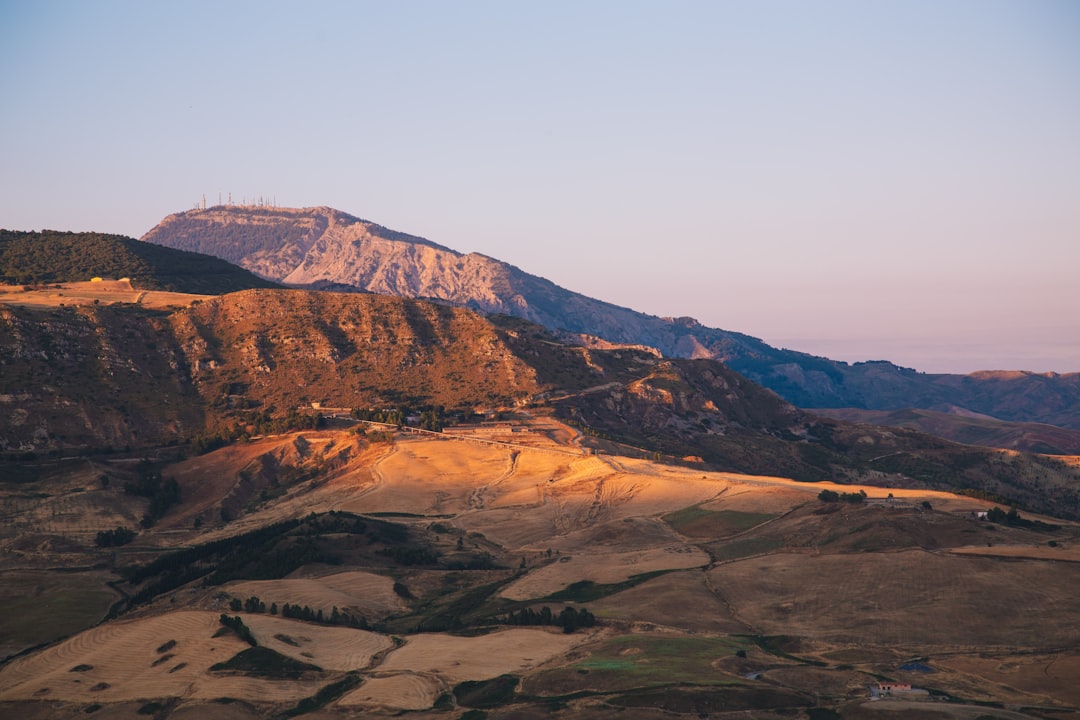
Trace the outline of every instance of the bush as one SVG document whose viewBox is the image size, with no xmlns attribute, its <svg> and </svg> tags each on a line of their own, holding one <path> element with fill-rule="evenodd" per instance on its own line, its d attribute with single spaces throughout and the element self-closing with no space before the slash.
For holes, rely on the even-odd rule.
<svg viewBox="0 0 1080 720">
<path fill-rule="evenodd" d="M 129 543 L 136 537 L 137 533 L 133 530 L 123 527 L 118 527 L 113 530 L 98 532 L 95 539 L 95 544 L 99 547 L 116 547 L 125 545 Z"/>
</svg>

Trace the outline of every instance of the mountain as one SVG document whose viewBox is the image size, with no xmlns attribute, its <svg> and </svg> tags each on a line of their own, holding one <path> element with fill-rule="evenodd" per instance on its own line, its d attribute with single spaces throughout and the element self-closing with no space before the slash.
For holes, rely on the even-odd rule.
<svg viewBox="0 0 1080 720">
<path fill-rule="evenodd" d="M 803 480 L 871 481 L 891 486 L 960 487 L 1011 499 L 1023 507 L 1070 516 L 1080 511 L 1075 469 L 1052 459 L 960 446 L 913 431 L 844 423 L 804 413 L 714 359 L 666 359 L 639 348 L 592 349 L 564 343 L 544 327 L 508 316 L 484 316 L 462 308 L 384 295 L 287 290 L 249 290 L 203 300 L 169 313 L 124 304 L 50 308 L 0 306 L 0 449 L 9 460 L 41 453 L 68 454 L 186 444 L 201 450 L 251 435 L 311 426 L 318 407 L 432 412 L 447 418 L 471 416 L 475 412 L 519 407 L 557 415 L 582 429 L 588 442 L 600 449 L 662 457 L 720 470 L 792 477 Z"/>
<path fill-rule="evenodd" d="M 436 300 L 488 313 L 501 313 L 531 320 L 586 344 L 598 341 L 649 346 L 672 358 L 715 358 L 800 407 L 896 410 L 912 407 L 941 411 L 954 407 L 1008 421 L 1044 423 L 1080 430 L 1080 373 L 981 372 L 969 375 L 927 374 L 882 361 L 851 364 L 775 347 L 744 334 L 706 327 L 691 318 L 659 318 L 571 292 L 508 264 L 480 254 L 462 254 L 420 238 L 397 232 L 326 207 L 301 209 L 221 206 L 169 215 L 141 239 L 149 243 L 215 255 L 273 281 L 305 287 L 354 290 Z"/>
<path fill-rule="evenodd" d="M 30 284 L 86 281 L 93 277 L 117 278 L 128 277 L 136 289 L 163 290 L 196 294 L 219 294 L 252 288 L 278 287 L 277 283 L 270 282 L 217 257 L 147 244 L 125 236 L 91 232 L 77 233 L 46 230 L 35 232 L 0 230 L 0 284 Z"/>
</svg>

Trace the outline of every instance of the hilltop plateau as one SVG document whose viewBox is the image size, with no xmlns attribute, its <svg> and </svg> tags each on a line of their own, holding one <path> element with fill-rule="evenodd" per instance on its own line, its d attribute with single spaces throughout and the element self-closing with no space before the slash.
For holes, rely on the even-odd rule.
<svg viewBox="0 0 1080 720">
<path fill-rule="evenodd" d="M 882 361 L 849 364 L 771 346 L 749 335 L 706 327 L 691 318 L 659 318 L 577 294 L 484 254 L 461 254 L 424 239 L 391 230 L 332 209 L 220 206 L 170 215 L 141 238 L 146 242 L 218 256 L 270 280 L 294 285 L 345 289 L 432 299 L 488 313 L 502 313 L 528 319 L 587 344 L 592 340 L 652 347 L 669 357 L 717 359 L 799 407 L 900 410 L 912 407 L 944 412 L 957 408 L 1007 421 L 1044 423 L 1080 431 L 1080 373 L 981 372 L 968 375 L 927 374 Z M 949 434 L 954 426 L 938 423 L 937 432 Z M 961 440 L 962 428 L 948 438 Z"/>
</svg>

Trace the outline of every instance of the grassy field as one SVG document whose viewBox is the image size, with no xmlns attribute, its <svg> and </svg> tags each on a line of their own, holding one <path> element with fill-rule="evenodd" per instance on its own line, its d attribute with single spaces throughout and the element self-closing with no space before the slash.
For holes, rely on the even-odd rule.
<svg viewBox="0 0 1080 720">
<path fill-rule="evenodd" d="M 663 519 L 677 531 L 685 536 L 695 538 L 721 538 L 743 532 L 774 518 L 776 515 L 765 513 L 756 513 L 727 510 L 716 511 L 704 509 L 700 504 L 665 515 Z"/>
<path fill-rule="evenodd" d="M 112 603 L 119 599 L 119 595 L 104 583 L 115 578 L 104 572 L 57 573 L 42 571 L 9 571 L 0 574 L 0 659 L 27 647 L 49 642 L 77 633 L 93 625 L 104 617 Z"/>
<path fill-rule="evenodd" d="M 354 434 L 326 431 L 262 438 L 163 467 L 182 487 L 183 502 L 129 546 L 113 550 L 93 547 L 93 537 L 146 502 L 94 484 L 102 471 L 83 462 L 5 487 L 7 565 L 0 577 L 0 640 L 15 651 L 68 634 L 74 636 L 0 665 L 0 714 L 26 718 L 139 717 L 141 708 L 173 719 L 270 720 L 296 711 L 325 720 L 406 712 L 418 720 L 492 720 L 738 717 L 848 720 L 915 717 L 975 720 L 982 714 L 1045 720 L 1080 712 L 1074 679 L 1080 670 L 1079 562 L 1080 528 L 1067 523 L 1051 532 L 985 523 L 965 512 L 980 501 L 909 489 L 867 489 L 877 504 L 832 506 L 816 500 L 822 485 L 670 467 L 628 458 L 581 457 L 400 436 L 394 444 L 368 444 Z M 203 576 L 162 589 L 114 620 L 94 626 L 116 597 L 106 582 L 120 579 L 119 568 L 174 550 L 202 548 L 285 520 L 296 524 L 239 545 L 194 554 L 179 567 L 222 571 L 222 584 L 203 584 Z M 267 500 L 245 503 L 238 518 L 226 524 L 217 512 L 243 489 L 245 468 L 307 468 L 318 456 L 321 468 Z M 600 622 L 569 634 L 554 626 L 507 626 L 509 609 L 588 608 Z M 863 705 L 869 684 L 886 679 L 928 688 L 948 702 Z M 235 635 L 218 635 L 221 613 L 240 613 L 259 646 L 254 652 Z M 324 622 L 272 615 L 269 605 L 305 605 L 323 611 Z M 367 626 L 346 627 L 329 622 L 333 607 L 363 615 Z M 235 611 L 230 601 L 261 597 L 265 612 Z M 157 570 L 125 591 L 168 580 L 170 570 Z M 15 569 L 47 558 L 68 571 Z M 932 669 L 926 672 L 902 669 L 914 657 Z M 905 498 L 902 509 L 887 506 L 886 492 Z M 1008 712 L 971 703 L 1010 703 Z"/>
</svg>

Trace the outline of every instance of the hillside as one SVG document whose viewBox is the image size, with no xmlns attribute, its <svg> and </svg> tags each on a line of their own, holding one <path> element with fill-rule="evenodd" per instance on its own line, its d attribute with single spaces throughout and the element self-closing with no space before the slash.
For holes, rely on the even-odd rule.
<svg viewBox="0 0 1080 720">
<path fill-rule="evenodd" d="M 1023 517 L 1011 523 L 977 519 L 988 502 L 934 491 L 799 483 L 781 478 L 710 472 L 615 456 L 588 456 L 569 444 L 528 446 L 340 430 L 284 434 L 235 444 L 187 461 L 136 465 L 104 459 L 53 463 L 24 483 L 0 486 L 0 643 L 0 716 L 57 720 L 91 717 L 250 720 L 402 716 L 433 720 L 782 718 L 1024 720 L 1073 717 L 1080 709 L 1078 688 L 1080 526 Z M 123 490 L 149 472 L 177 481 L 182 497 L 153 528 L 138 525 L 146 501 Z M 121 547 L 95 541 L 118 525 L 139 528 Z M 566 430 L 521 420 L 519 436 Z M 822 491 L 853 493 L 858 502 L 823 501 Z M 899 688 L 876 700 L 882 682 Z"/>
<path fill-rule="evenodd" d="M 705 327 L 691 318 L 659 318 L 580 295 L 505 263 L 479 254 L 462 254 L 417 237 L 390 230 L 330 208 L 287 209 L 281 208 L 221 206 L 170 215 L 142 238 L 146 242 L 215 255 L 274 281 L 295 285 L 353 289 L 407 297 L 430 298 L 489 313 L 502 313 L 524 318 L 569 335 L 585 335 L 579 341 L 588 344 L 592 339 L 653 347 L 669 357 L 717 359 L 800 407 L 896 410 L 912 407 L 942 411 L 955 407 L 1013 422 L 1038 422 L 1080 430 L 1080 373 L 985 372 L 968 375 L 926 374 L 882 361 L 850 364 L 772 346 L 745 334 Z"/>
<path fill-rule="evenodd" d="M 880 411 L 845 408 L 841 409 L 818 409 L 816 413 L 850 422 L 909 428 L 965 444 L 1057 455 L 1080 455 L 1080 432 L 1046 424 L 1005 422 L 977 414 L 910 409 L 894 411 Z"/>
<path fill-rule="evenodd" d="M 93 232 L 77 233 L 53 231 L 27 232 L 0 229 L 0 284 L 29 285 L 83 281 L 96 277 L 113 279 L 130 278 L 133 286 L 138 289 L 161 290 L 199 294 L 219 294 L 252 288 L 278 286 L 217 257 L 146 244 L 128 237 Z"/>
<path fill-rule="evenodd" d="M 800 411 L 715 360 L 666 360 L 639 348 L 590 349 L 561 343 L 543 327 L 505 316 L 486 317 L 460 308 L 388 296 L 289 290 L 250 290 L 204 300 L 168 313 L 124 305 L 51 308 L 0 307 L 0 400 L 9 411 L 0 414 L 0 448 L 10 459 L 34 453 L 66 453 L 185 444 L 204 449 L 243 437 L 314 425 L 313 407 L 429 411 L 448 418 L 471 416 L 474 412 L 525 407 L 556 414 L 579 426 L 593 440 L 635 446 L 634 452 L 671 459 L 697 457 L 704 468 L 794 477 L 803 480 L 871 481 L 882 485 L 970 489 L 1010 499 L 1023 507 L 1071 517 L 1080 512 L 1080 494 L 1072 468 L 1050 459 L 954 445 L 910 430 L 846 424 Z"/>
</svg>

